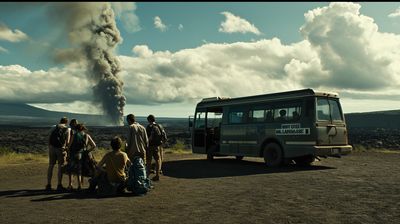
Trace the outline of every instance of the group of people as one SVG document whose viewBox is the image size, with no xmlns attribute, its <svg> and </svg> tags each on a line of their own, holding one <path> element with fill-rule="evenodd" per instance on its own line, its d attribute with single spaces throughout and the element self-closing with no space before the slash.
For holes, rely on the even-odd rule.
<svg viewBox="0 0 400 224">
<path fill-rule="evenodd" d="M 76 175 L 77 179 L 77 190 L 81 190 L 84 182 L 83 176 L 90 176 L 88 191 L 95 191 L 97 186 L 100 188 L 99 184 L 105 181 L 116 186 L 119 192 L 124 190 L 128 182 L 127 172 L 134 161 L 143 164 L 145 176 L 148 179 L 151 172 L 155 173 L 152 181 L 159 181 L 162 173 L 163 150 L 162 145 L 167 139 L 166 134 L 162 126 L 155 122 L 154 114 L 147 117 L 148 124 L 146 128 L 137 122 L 133 114 L 129 114 L 126 118 L 129 126 L 125 146 L 125 152 L 123 152 L 123 140 L 117 136 L 111 139 L 111 144 L 112 151 L 107 153 L 98 163 L 94 162 L 94 172 L 89 172 L 85 168 L 93 157 L 90 153 L 97 147 L 91 136 L 87 132 L 86 127 L 75 119 L 72 119 L 68 126 L 68 119 L 64 116 L 57 125 L 51 129 L 49 137 L 49 165 L 47 175 L 47 181 L 46 190 L 52 190 L 51 183 L 53 170 L 56 163 L 58 163 L 57 177 L 58 177 L 57 191 L 73 190 L 72 181 L 72 175 Z M 62 184 L 62 177 L 64 172 L 69 175 L 68 187 L 64 188 Z M 153 158 L 155 161 L 155 167 L 154 172 L 151 168 Z"/>
</svg>

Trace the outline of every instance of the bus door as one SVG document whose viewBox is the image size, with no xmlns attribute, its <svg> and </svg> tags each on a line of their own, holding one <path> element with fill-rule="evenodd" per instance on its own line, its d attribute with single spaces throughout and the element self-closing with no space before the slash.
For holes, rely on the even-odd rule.
<svg viewBox="0 0 400 224">
<path fill-rule="evenodd" d="M 206 110 L 204 109 L 200 109 L 196 111 L 194 119 L 193 131 L 192 140 L 193 149 L 192 149 L 194 153 L 206 153 L 206 143 L 205 145 L 206 139 Z"/>
<path fill-rule="evenodd" d="M 347 130 L 338 98 L 317 97 L 317 103 L 316 112 L 317 123 L 316 121 L 317 128 L 318 140 L 317 145 L 347 145 Z"/>
<path fill-rule="evenodd" d="M 222 108 L 209 108 L 207 109 L 206 122 L 206 137 L 205 142 L 206 152 L 213 154 L 217 154 L 220 150 L 220 146 L 221 126 L 223 114 Z"/>
</svg>

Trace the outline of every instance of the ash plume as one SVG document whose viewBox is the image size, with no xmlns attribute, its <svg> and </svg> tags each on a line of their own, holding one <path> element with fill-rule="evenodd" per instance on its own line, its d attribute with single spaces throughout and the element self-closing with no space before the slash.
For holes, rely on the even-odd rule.
<svg viewBox="0 0 400 224">
<path fill-rule="evenodd" d="M 68 50 L 63 52 L 63 58 L 67 60 L 77 60 L 86 66 L 87 77 L 94 83 L 93 92 L 95 103 L 101 106 L 104 112 L 110 119 L 113 124 L 119 125 L 123 125 L 123 109 L 125 105 L 126 99 L 123 93 L 123 83 L 117 74 L 121 70 L 120 65 L 114 52 L 117 45 L 121 43 L 122 39 L 119 31 L 116 25 L 114 12 L 111 7 L 110 3 L 102 2 L 98 3 L 52 3 L 51 12 L 52 18 L 57 18 L 59 22 L 64 23 L 68 32 L 70 42 L 75 45 L 76 49 L 70 50 L 72 55 L 68 58 Z M 76 57 L 77 52 L 83 57 Z"/>
</svg>

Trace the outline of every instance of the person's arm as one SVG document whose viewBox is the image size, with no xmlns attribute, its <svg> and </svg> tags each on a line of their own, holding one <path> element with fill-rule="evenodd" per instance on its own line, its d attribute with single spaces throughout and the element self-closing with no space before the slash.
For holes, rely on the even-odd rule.
<svg viewBox="0 0 400 224">
<path fill-rule="evenodd" d="M 71 137 L 70 132 L 71 132 L 70 128 L 67 128 L 66 144 L 66 148 L 69 148 L 70 144 L 70 139 Z"/>
<path fill-rule="evenodd" d="M 132 128 L 130 125 L 128 128 L 128 134 L 126 142 L 126 149 L 127 153 L 129 151 L 132 144 Z"/>
<path fill-rule="evenodd" d="M 146 147 L 150 146 L 149 145 L 149 139 L 148 139 L 146 130 L 143 126 L 143 132 L 144 130 L 143 135 L 144 135 L 143 138 L 145 142 Z"/>
<path fill-rule="evenodd" d="M 87 138 L 87 145 L 91 145 L 92 147 L 89 149 L 87 150 L 92 151 L 96 148 L 96 145 L 94 141 L 89 134 L 86 134 Z"/>
<path fill-rule="evenodd" d="M 101 161 L 96 165 L 98 167 L 96 168 L 102 171 L 105 171 L 104 167 L 103 169 L 103 165 L 104 165 L 108 154 L 104 155 Z"/>
</svg>

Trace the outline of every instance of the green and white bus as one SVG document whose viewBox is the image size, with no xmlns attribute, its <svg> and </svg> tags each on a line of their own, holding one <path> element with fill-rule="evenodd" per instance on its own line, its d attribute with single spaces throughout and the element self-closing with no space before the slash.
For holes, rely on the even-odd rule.
<svg viewBox="0 0 400 224">
<path fill-rule="evenodd" d="M 211 160 L 216 156 L 235 156 L 239 160 L 245 157 L 263 157 L 268 166 L 278 166 L 289 161 L 294 161 L 298 164 L 305 165 L 311 164 L 316 157 L 327 157 L 332 156 L 337 157 L 351 153 L 353 147 L 348 144 L 348 134 L 344 117 L 337 93 L 317 92 L 311 89 L 293 91 L 236 98 L 224 98 L 218 97 L 206 98 L 197 104 L 191 130 L 192 134 L 192 149 L 193 153 L 207 154 L 207 158 Z"/>
</svg>

